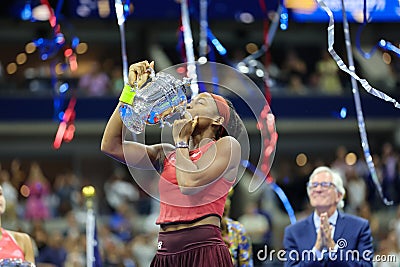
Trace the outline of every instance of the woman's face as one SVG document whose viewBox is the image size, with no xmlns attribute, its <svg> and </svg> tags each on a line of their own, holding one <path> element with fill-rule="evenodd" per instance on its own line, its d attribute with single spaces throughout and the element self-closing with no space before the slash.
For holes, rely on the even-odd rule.
<svg viewBox="0 0 400 267">
<path fill-rule="evenodd" d="M 212 96 L 208 93 L 201 93 L 191 100 L 187 107 L 187 111 L 192 115 L 192 118 L 199 117 L 199 119 L 205 119 L 203 118 L 215 120 L 216 119 L 220 116 L 218 112 L 217 106 Z"/>
</svg>

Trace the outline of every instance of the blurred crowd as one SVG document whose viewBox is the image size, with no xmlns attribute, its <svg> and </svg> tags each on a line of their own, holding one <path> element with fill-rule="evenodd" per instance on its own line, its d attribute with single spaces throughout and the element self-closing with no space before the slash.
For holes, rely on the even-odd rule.
<svg viewBox="0 0 400 267">
<path fill-rule="evenodd" d="M 23 164 L 18 158 L 3 164 L 0 169 L 0 179 L 7 202 L 7 209 L 2 218 L 2 227 L 27 232 L 34 239 L 37 266 L 86 266 L 86 217 L 87 211 L 86 200 L 81 191 L 85 181 L 71 170 L 58 173 L 55 177 L 48 177 L 40 162 L 34 161 Z M 309 214 L 310 208 L 307 203 L 306 184 L 310 173 L 316 166 L 327 165 L 340 172 L 345 182 L 346 193 L 345 202 L 345 211 L 368 219 L 371 227 L 375 252 L 380 255 L 396 255 L 397 263 L 377 263 L 376 266 L 398 266 L 400 259 L 400 170 L 399 151 L 390 143 L 383 143 L 380 152 L 373 155 L 378 181 L 382 186 L 382 194 L 395 204 L 391 206 L 384 205 L 365 161 L 361 154 L 355 162 L 349 161 L 347 147 L 338 146 L 334 160 L 312 159 L 301 167 L 288 161 L 275 162 L 271 173 L 276 182 L 286 194 L 295 212 L 296 218 L 300 219 Z M 157 249 L 157 238 L 158 228 L 155 224 L 158 208 L 157 201 L 145 193 L 131 178 L 125 167 L 118 166 L 97 191 L 95 205 L 99 246 L 103 266 L 148 267 Z M 242 223 L 251 239 L 253 246 L 253 254 L 255 258 L 258 251 L 266 246 L 270 249 L 282 249 L 282 231 L 290 222 L 283 206 L 269 186 L 265 184 L 254 194 L 250 194 L 246 191 L 250 176 L 245 172 L 242 179 L 237 185 L 231 198 L 231 217 Z M 263 261 L 255 259 L 255 266 L 281 266 L 282 263 L 269 260 Z"/>
<path fill-rule="evenodd" d="M 263 63 L 264 58 L 257 58 L 251 61 L 247 60 L 245 51 L 239 50 L 234 52 L 228 62 L 220 61 L 243 72 L 238 63 L 248 65 L 243 73 L 247 75 L 264 91 L 265 84 L 268 84 L 270 90 L 273 95 L 290 95 L 298 96 L 317 95 L 336 96 L 351 94 L 351 87 L 350 76 L 339 69 L 336 63 L 326 49 L 314 48 L 291 47 L 284 51 L 272 51 L 268 64 Z M 77 73 L 66 73 L 56 76 L 59 83 L 68 82 L 70 87 L 75 90 L 75 94 L 85 97 L 101 97 L 118 95 L 123 87 L 122 67 L 118 60 L 109 58 L 103 59 L 81 61 Z M 367 60 L 360 56 L 355 55 L 356 72 L 360 77 L 365 78 L 376 88 L 387 93 L 394 93 L 400 84 L 399 80 L 400 60 L 393 58 L 387 53 L 376 51 L 377 59 L 371 59 Z M 15 79 L 10 75 L 5 74 L 0 61 L 0 93 L 34 93 L 40 95 L 51 95 L 54 85 L 54 80 L 51 76 L 51 71 L 47 65 L 38 66 L 29 70 L 25 70 L 23 79 Z M 381 59 L 390 57 L 390 62 Z M 371 68 L 372 64 L 376 68 Z"/>
</svg>

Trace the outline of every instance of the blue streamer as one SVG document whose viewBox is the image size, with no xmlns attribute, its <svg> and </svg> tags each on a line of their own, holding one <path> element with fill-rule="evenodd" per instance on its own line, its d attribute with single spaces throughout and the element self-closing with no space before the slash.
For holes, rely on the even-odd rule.
<svg viewBox="0 0 400 267">
<path fill-rule="evenodd" d="M 378 45 L 382 48 L 386 50 L 387 50 L 394 52 L 399 58 L 400 56 L 400 49 L 391 43 L 382 39 L 382 40 L 379 41 Z"/>
<path fill-rule="evenodd" d="M 296 222 L 296 218 L 294 212 L 294 211 L 286 195 L 282 189 L 274 182 L 268 182 L 267 184 L 271 186 L 271 187 L 278 196 L 282 203 L 283 203 L 284 207 L 286 210 L 288 215 L 292 225 Z M 253 164 L 246 160 L 242 160 L 241 163 L 242 166 L 250 170 L 260 178 L 265 180 L 266 175 L 261 171 L 254 166 Z"/>
<path fill-rule="evenodd" d="M 32 12 L 31 1 L 29 0 L 27 0 L 22 11 L 21 12 L 21 19 L 24 20 L 32 20 Z"/>
<path fill-rule="evenodd" d="M 242 61 L 246 63 L 254 59 L 256 59 L 260 57 L 265 53 L 267 52 L 274 38 L 279 24 L 280 24 L 280 20 L 276 19 L 274 20 L 273 20 L 268 32 L 266 43 L 260 49 L 254 53 L 246 57 L 246 58 Z M 283 12 L 284 7 L 281 3 L 277 9 L 277 13 L 280 14 Z"/>
<path fill-rule="evenodd" d="M 56 24 L 58 24 L 57 21 L 59 17 L 63 4 L 64 1 L 63 0 L 59 0 L 57 4 L 56 11 L 55 9 Z"/>
<path fill-rule="evenodd" d="M 378 48 L 378 44 L 375 45 L 370 51 L 371 52 L 364 52 L 361 47 L 360 41 L 361 37 L 361 33 L 367 24 L 368 23 L 367 18 L 366 9 L 367 11 L 367 5 L 366 0 L 364 0 L 363 13 L 363 23 L 359 28 L 357 31 L 356 36 L 356 47 L 359 52 L 364 58 L 369 59 L 370 59 L 377 49 Z"/>
<path fill-rule="evenodd" d="M 394 52 L 399 58 L 400 56 L 400 49 L 395 46 L 389 42 L 383 39 L 380 40 L 375 46 L 371 48 L 370 52 L 364 52 L 361 47 L 360 42 L 361 37 L 361 33 L 364 28 L 367 24 L 368 23 L 367 18 L 367 13 L 366 15 L 367 9 L 367 4 L 366 0 L 364 0 L 363 15 L 363 23 L 359 28 L 356 35 L 356 47 L 359 52 L 364 58 L 369 59 L 371 58 L 378 48 L 379 47 L 385 50 Z M 375 10 L 376 6 L 375 5 L 372 11 L 373 12 Z"/>
<path fill-rule="evenodd" d="M 289 18 L 287 9 L 284 5 L 283 0 L 281 3 L 282 12 L 281 10 L 280 17 L 280 28 L 283 30 L 287 30 L 288 28 L 288 20 Z"/>
<path fill-rule="evenodd" d="M 207 32 L 208 36 L 208 37 L 218 52 L 221 56 L 225 56 L 227 54 L 227 50 L 225 48 L 220 42 L 213 34 L 209 28 Z"/>
<path fill-rule="evenodd" d="M 219 94 L 219 88 L 218 83 L 219 85 L 219 80 L 217 71 L 216 66 L 215 64 L 211 64 L 210 67 L 211 67 L 212 79 L 213 93 L 218 94 Z M 211 41 L 213 40 L 218 40 L 213 35 L 210 29 L 208 29 L 207 32 L 207 34 L 210 46 L 216 42 Z M 212 62 L 216 62 L 215 51 L 214 49 L 210 49 L 209 54 L 209 60 Z M 217 49 L 216 49 L 219 53 L 221 55 L 220 51 Z"/>
<path fill-rule="evenodd" d="M 204 19 L 198 17 L 194 8 L 190 9 L 193 10 L 192 14 L 194 18 L 198 20 L 200 24 L 203 23 L 206 24 L 206 33 L 208 41 L 208 44 L 214 46 L 218 53 L 228 64 L 228 65 L 232 66 L 232 64 L 230 64 L 230 61 L 227 57 L 227 50 L 213 33 L 209 27 L 208 26 L 208 22 L 204 23 Z M 203 52 L 201 50 L 199 54 L 202 55 Z M 200 9 L 200 16 L 202 11 Z"/>
</svg>

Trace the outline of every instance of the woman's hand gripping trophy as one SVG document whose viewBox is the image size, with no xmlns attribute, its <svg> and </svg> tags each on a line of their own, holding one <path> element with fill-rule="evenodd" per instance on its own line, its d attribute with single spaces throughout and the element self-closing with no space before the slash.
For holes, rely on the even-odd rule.
<svg viewBox="0 0 400 267">
<path fill-rule="evenodd" d="M 154 61 L 150 62 L 150 63 L 146 60 L 144 61 L 138 62 L 131 65 L 129 68 L 128 80 L 131 87 L 135 90 L 137 90 L 143 86 L 143 85 L 148 79 L 154 68 Z"/>
</svg>

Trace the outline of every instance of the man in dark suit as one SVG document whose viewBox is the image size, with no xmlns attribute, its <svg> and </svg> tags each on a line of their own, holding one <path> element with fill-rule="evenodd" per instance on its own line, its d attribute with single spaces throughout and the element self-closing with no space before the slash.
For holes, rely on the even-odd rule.
<svg viewBox="0 0 400 267">
<path fill-rule="evenodd" d="M 343 199 L 345 191 L 341 177 L 329 168 L 324 166 L 316 168 L 310 176 L 307 186 L 307 191 L 311 206 L 314 208 L 314 212 L 305 219 L 285 228 L 283 244 L 285 249 L 285 266 L 331 266 L 335 267 L 344 266 L 372 266 L 373 250 L 371 233 L 368 221 L 362 218 L 344 213 L 338 210 L 344 207 Z"/>
</svg>

